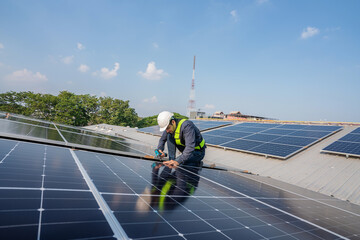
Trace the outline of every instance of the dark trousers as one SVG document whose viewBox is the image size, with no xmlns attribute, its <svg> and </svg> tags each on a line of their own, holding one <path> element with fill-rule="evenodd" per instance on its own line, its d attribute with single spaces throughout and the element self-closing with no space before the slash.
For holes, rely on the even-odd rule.
<svg viewBox="0 0 360 240">
<path fill-rule="evenodd" d="M 201 165 L 201 162 L 205 155 L 205 147 L 200 150 L 197 150 L 193 151 L 189 159 L 184 162 L 183 165 L 198 167 L 202 166 Z M 176 158 L 176 150 L 177 146 L 175 142 L 175 139 L 172 134 L 167 134 L 167 143 L 169 158 L 169 160 L 175 160 Z M 180 149 L 179 149 L 180 151 L 182 150 Z"/>
</svg>

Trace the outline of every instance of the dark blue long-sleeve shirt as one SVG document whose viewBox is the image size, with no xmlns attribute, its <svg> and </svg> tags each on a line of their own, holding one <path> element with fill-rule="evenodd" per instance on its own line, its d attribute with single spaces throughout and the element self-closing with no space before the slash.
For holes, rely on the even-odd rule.
<svg viewBox="0 0 360 240">
<path fill-rule="evenodd" d="M 198 146 L 203 139 L 199 129 L 196 127 L 192 121 L 187 120 L 182 123 L 182 124 L 180 128 L 180 132 L 179 136 L 181 143 L 185 145 L 186 146 L 176 145 L 176 146 L 178 150 L 182 153 L 176 160 L 179 164 L 183 164 L 184 163 L 190 158 L 194 150 L 195 152 L 195 147 Z M 156 147 L 162 151 L 164 150 L 164 148 L 165 144 L 167 140 L 167 136 L 168 132 L 164 131 L 159 141 L 158 147 Z M 178 126 L 179 121 L 178 119 L 175 120 L 177 125 Z M 173 138 L 175 134 L 175 132 L 171 134 Z M 205 145 L 204 148 L 206 147 Z"/>
</svg>

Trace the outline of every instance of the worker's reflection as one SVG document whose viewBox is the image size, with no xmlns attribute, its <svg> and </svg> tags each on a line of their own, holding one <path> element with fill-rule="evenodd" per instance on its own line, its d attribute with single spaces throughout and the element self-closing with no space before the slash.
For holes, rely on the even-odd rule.
<svg viewBox="0 0 360 240">
<path fill-rule="evenodd" d="M 200 178 L 198 174 L 200 168 L 191 167 L 187 166 L 183 166 L 178 168 L 172 168 L 165 166 L 161 163 L 154 163 L 152 166 L 152 184 L 151 189 L 146 189 L 144 192 L 142 197 L 143 203 L 138 201 L 137 206 L 138 207 L 142 208 L 142 212 L 150 209 L 150 207 L 161 212 L 161 211 L 174 209 L 184 202 L 188 197 L 194 193 L 198 185 L 199 179 Z M 147 206 L 142 205 L 145 203 Z"/>
</svg>

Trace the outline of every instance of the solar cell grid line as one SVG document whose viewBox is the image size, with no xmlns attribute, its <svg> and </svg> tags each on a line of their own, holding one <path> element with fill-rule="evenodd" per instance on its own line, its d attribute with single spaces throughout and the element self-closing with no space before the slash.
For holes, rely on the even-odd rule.
<svg viewBox="0 0 360 240">
<path fill-rule="evenodd" d="M 221 203 L 226 205 L 231 206 L 231 211 L 238 210 L 252 217 L 262 223 L 267 227 L 272 225 L 272 229 L 273 228 L 284 236 L 286 236 L 292 238 L 291 235 L 280 229 L 279 229 L 273 224 L 268 223 L 257 217 L 252 215 L 244 210 L 237 207 L 228 202 L 226 202 L 223 198 L 215 196 L 210 193 L 210 197 L 213 197 L 216 201 L 220 201 Z M 227 214 L 222 211 L 221 213 L 225 216 L 224 220 L 229 220 L 229 219 L 239 224 L 244 228 L 254 233 L 258 236 L 262 238 L 268 238 L 260 233 L 251 228 L 250 228 L 234 218 Z M 215 211 L 219 211 L 220 210 L 216 208 L 200 198 L 194 196 L 194 198 L 198 199 L 201 203 L 208 206 Z M 195 182 L 196 177 L 196 173 L 191 172 L 193 171 L 188 171 L 191 179 L 192 178 Z M 209 192 L 204 190 L 200 189 L 198 189 L 206 194 Z M 237 227 L 232 230 L 234 230 L 238 229 L 238 227 Z M 180 181 L 185 181 L 182 179 L 180 179 Z M 184 191 L 183 189 L 179 189 L 179 190 Z M 175 188 L 179 188 L 176 185 Z M 143 167 L 144 169 L 144 166 L 140 166 Z M 220 230 L 221 232 L 221 229 L 217 229 Z"/>
<path fill-rule="evenodd" d="M 110 171 L 121 181 L 127 186 L 129 187 L 129 189 L 134 193 L 132 194 L 138 195 L 137 192 L 132 189 L 131 186 L 129 186 L 125 179 L 124 179 L 115 172 L 97 155 L 96 156 L 101 163 Z M 177 234 L 178 235 L 183 238 L 183 236 L 178 232 L 176 228 L 172 225 L 165 219 L 154 209 L 153 209 L 151 205 L 149 205 L 146 201 L 142 200 L 146 204 L 147 204 L 150 209 L 154 212 L 169 226 L 174 230 Z M 142 176 L 141 179 L 143 179 Z"/>
<path fill-rule="evenodd" d="M 358 206 L 350 206 L 346 209 L 341 208 L 336 205 L 330 204 L 324 201 L 341 202 L 340 200 L 336 200 L 326 196 L 322 200 L 321 194 L 315 194 L 310 192 L 312 197 L 307 197 L 306 192 L 298 193 L 295 192 L 290 189 L 285 189 L 278 186 L 275 186 L 267 182 L 265 182 L 251 178 L 251 180 L 255 180 L 261 187 L 269 190 L 268 193 L 273 193 L 274 197 L 270 197 L 260 198 L 256 195 L 254 195 L 254 191 L 248 193 L 249 195 L 286 211 L 297 215 L 305 219 L 316 223 L 330 230 L 334 229 L 338 234 L 345 236 L 355 236 L 354 233 L 358 232 L 358 223 L 360 218 L 360 214 L 355 213 L 354 211 L 360 212 Z M 237 173 L 233 174 L 228 174 L 214 175 L 204 174 L 207 176 L 218 182 L 238 191 L 244 191 L 245 187 L 239 183 L 239 180 L 248 179 L 248 175 L 241 175 Z M 282 191 L 281 198 L 278 197 L 278 191 Z M 255 186 L 247 186 L 247 188 L 258 188 Z"/>
<path fill-rule="evenodd" d="M 121 164 L 122 164 L 132 171 L 134 174 L 140 176 L 140 179 L 144 181 L 148 184 L 150 183 L 140 175 L 138 175 L 139 173 L 139 169 L 137 168 L 135 173 L 135 170 L 130 168 L 130 167 L 125 164 L 121 162 Z M 126 182 L 129 187 L 130 188 L 134 188 L 128 184 L 130 184 L 130 183 L 121 177 L 121 181 L 126 181 Z M 117 162 L 121 161 L 119 159 L 114 157 L 114 160 Z M 178 235 L 184 237 L 185 235 L 185 233 L 177 233 L 181 235 Z M 114 169 L 114 166 L 110 167 L 110 166 L 106 164 L 108 168 L 112 170 L 113 167 Z M 136 195 L 138 195 L 137 192 L 138 191 L 132 190 Z M 158 211 L 155 211 L 152 207 L 151 210 L 156 212 L 158 214 L 159 214 Z M 190 211 L 186 211 L 190 213 L 188 214 L 195 215 Z M 162 217 L 160 218 L 164 219 L 166 222 L 167 220 Z M 143 236 L 140 238 L 145 239 L 145 237 Z M 148 171 L 146 171 L 146 173 L 151 173 Z M 219 234 L 221 233 L 217 232 L 215 233 Z M 139 166 L 142 168 L 143 168 L 143 166 Z M 139 179 L 139 177 L 135 178 L 138 179 Z M 114 170 L 113 172 L 115 173 Z M 122 167 L 121 169 L 123 169 Z M 118 173 L 117 175 L 119 175 Z M 221 236 L 223 236 L 222 234 Z M 151 236 L 150 238 L 152 238 Z"/>
<path fill-rule="evenodd" d="M 0 148 L 13 146 L 4 143 L 20 143 L 13 151 L 9 150 L 9 156 L 0 166 L 0 236 L 9 239 L 38 239 L 40 235 L 40 239 L 71 238 L 77 238 L 100 236 L 108 235 L 110 229 L 105 220 L 103 215 L 97 215 L 95 221 L 88 221 L 82 215 L 78 217 L 74 214 L 80 210 L 76 208 L 90 208 L 81 212 L 87 215 L 91 208 L 97 212 L 99 207 L 90 192 L 91 198 L 88 202 L 94 201 L 96 205 L 75 206 L 78 199 L 71 199 L 71 201 L 66 201 L 65 194 L 71 192 L 70 197 L 89 190 L 80 188 L 70 190 L 66 189 L 51 189 L 47 180 L 56 174 L 55 169 L 59 166 L 67 165 L 76 166 L 75 163 L 67 149 L 45 146 L 47 145 L 20 142 L 16 142 L 11 140 L 0 140 Z M 92 226 L 94 230 L 101 226 L 102 232 L 95 232 L 89 229 L 81 232 L 77 227 L 83 225 Z M 63 176 L 72 176 L 72 171 L 58 171 Z M 74 181 L 79 182 L 83 181 L 82 176 L 78 176 Z M 53 191 L 52 198 L 44 197 Z M 65 157 L 60 154 L 65 152 L 69 154 Z M 74 222 L 75 217 L 79 220 Z M 6 177 L 4 172 L 9 174 Z M 64 206 L 65 202 L 68 209 Z M 71 215 L 68 210 L 71 209 Z M 61 231 L 61 235 L 57 234 Z"/>
<path fill-rule="evenodd" d="M 139 169 L 137 167 L 136 171 L 138 172 Z M 142 165 L 141 167 L 143 167 Z M 186 236 L 186 235 L 185 234 L 185 236 Z"/>
<path fill-rule="evenodd" d="M 143 167 L 143 166 L 142 165 L 142 167 Z"/>
<path fill-rule="evenodd" d="M 243 193 L 236 190 L 228 187 L 210 179 L 206 177 L 202 176 L 200 177 L 208 181 L 234 192 L 239 194 L 239 195 L 243 196 L 270 208 L 283 213 L 287 215 L 297 219 L 303 222 L 311 225 L 326 232 L 336 236 L 342 239 L 348 239 L 348 238 L 322 227 L 316 224 L 302 218 L 290 213 L 278 208 L 271 205 L 260 200 Z"/>
<path fill-rule="evenodd" d="M 218 229 L 209 222 L 208 221 L 204 219 L 200 216 L 196 212 L 191 210 L 179 202 L 175 200 L 180 206 L 184 207 L 187 211 L 191 211 L 192 215 L 193 214 L 201 220 L 199 221 L 203 221 L 204 222 L 214 229 L 214 231 L 218 232 L 222 234 L 229 239 L 232 239 L 222 231 Z M 126 167 L 130 169 L 134 174 L 136 174 L 138 173 L 131 168 L 120 161 L 119 162 L 121 163 Z M 261 234 L 252 230 L 250 231 L 252 231 L 257 235 L 262 238 L 264 238 L 266 237 Z M 172 198 L 171 195 L 168 197 Z M 210 207 L 211 207 L 210 205 L 206 204 L 207 205 Z M 246 228 L 246 227 L 244 224 L 243 226 Z M 150 182 L 147 183 L 151 184 Z M 201 202 L 205 203 L 204 201 Z M 227 216 L 226 214 L 223 215 Z M 215 208 L 214 210 L 216 211 Z M 141 175 L 140 177 L 142 177 Z M 159 190 L 161 190 L 160 188 Z"/>
<path fill-rule="evenodd" d="M 76 154 L 73 150 L 69 149 L 69 150 L 75 161 L 86 182 L 88 185 L 101 209 L 104 214 L 104 215 L 111 227 L 114 233 L 114 236 L 118 239 L 127 239 L 128 237 L 124 230 L 116 219 L 109 207 L 97 189 L 95 185 L 91 180 L 85 169 L 78 158 Z"/>
</svg>

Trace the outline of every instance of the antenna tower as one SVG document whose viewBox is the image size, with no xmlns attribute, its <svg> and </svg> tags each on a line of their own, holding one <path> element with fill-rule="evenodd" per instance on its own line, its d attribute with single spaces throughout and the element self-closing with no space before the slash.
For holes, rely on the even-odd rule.
<svg viewBox="0 0 360 240">
<path fill-rule="evenodd" d="M 190 116 L 190 112 L 195 111 L 196 111 L 195 106 L 196 108 L 195 103 L 195 77 L 194 79 L 195 75 L 195 55 L 194 57 L 193 70 L 192 81 L 190 95 L 188 106 L 188 116 Z"/>
</svg>

